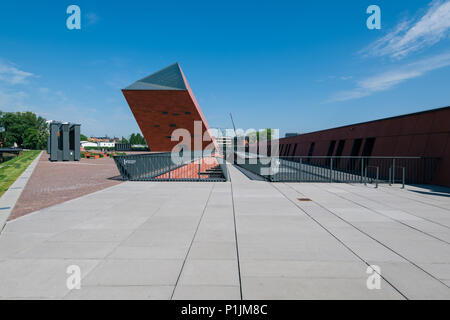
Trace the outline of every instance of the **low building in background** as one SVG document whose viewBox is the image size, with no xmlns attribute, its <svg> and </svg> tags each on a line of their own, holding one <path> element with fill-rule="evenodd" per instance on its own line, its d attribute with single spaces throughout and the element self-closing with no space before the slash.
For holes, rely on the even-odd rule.
<svg viewBox="0 0 450 320">
<path fill-rule="evenodd" d="M 116 142 L 109 142 L 100 141 L 96 142 L 86 141 L 81 141 L 81 147 L 86 148 L 100 148 L 98 149 L 105 148 L 115 148 Z"/>
<path fill-rule="evenodd" d="M 106 136 L 104 137 L 89 137 L 88 140 L 89 142 L 93 142 L 97 143 L 98 142 L 111 142 L 112 140 L 112 139 Z"/>
<path fill-rule="evenodd" d="M 94 148 L 98 147 L 98 144 L 93 142 L 86 141 L 82 141 L 80 143 L 82 148 L 83 146 L 83 148 L 90 147 L 94 147 Z"/>
<path fill-rule="evenodd" d="M 116 143 L 114 141 L 112 142 L 108 141 L 108 142 L 103 141 L 99 141 L 98 143 L 98 147 L 101 148 L 114 148 Z"/>
</svg>

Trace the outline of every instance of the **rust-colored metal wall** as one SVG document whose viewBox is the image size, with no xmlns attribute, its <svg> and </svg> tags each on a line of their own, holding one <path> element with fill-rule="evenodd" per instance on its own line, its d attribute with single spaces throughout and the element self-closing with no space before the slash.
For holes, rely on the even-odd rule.
<svg viewBox="0 0 450 320">
<path fill-rule="evenodd" d="M 147 91 L 141 90 L 137 91 L 129 90 L 123 90 L 124 95 L 137 122 L 148 144 L 151 151 L 171 151 L 173 147 L 179 143 L 179 141 L 171 141 L 171 137 L 174 130 L 178 128 L 183 128 L 188 130 L 191 134 L 191 141 L 190 146 L 191 150 L 195 150 L 194 143 L 194 121 L 200 121 L 202 125 L 200 133 L 203 135 L 207 128 L 201 117 L 197 111 L 188 91 Z M 203 141 L 201 145 L 203 150 L 211 141 Z"/>
<path fill-rule="evenodd" d="M 341 156 L 362 155 L 365 143 L 370 139 L 374 139 L 373 148 L 370 153 L 364 155 L 377 156 L 410 156 L 433 157 L 439 158 L 439 165 L 433 183 L 439 185 L 450 186 L 450 107 L 436 109 L 367 122 L 304 134 L 279 140 L 281 155 L 290 156 L 308 156 L 312 142 L 314 146 L 313 156 L 328 156 L 331 141 L 337 141 L 331 155 L 338 156 L 337 151 L 340 139 L 345 141 Z M 356 139 L 361 139 L 361 145 L 356 154 L 351 154 Z M 292 153 L 295 147 L 295 154 Z"/>
<path fill-rule="evenodd" d="M 194 96 L 178 63 L 172 65 L 136 82 L 122 91 L 133 114 L 144 136 L 151 151 L 158 152 L 172 151 L 173 147 L 181 142 L 189 146 L 190 150 L 195 150 L 204 149 L 212 143 L 215 147 L 215 142 L 209 132 L 209 126 Z M 172 136 L 175 129 L 185 129 L 189 131 L 190 135 L 190 144 L 186 141 L 172 141 Z M 197 133 L 194 126 L 195 121 L 199 121 L 201 125 Z M 198 145 L 193 141 L 196 139 L 200 139 Z"/>
</svg>

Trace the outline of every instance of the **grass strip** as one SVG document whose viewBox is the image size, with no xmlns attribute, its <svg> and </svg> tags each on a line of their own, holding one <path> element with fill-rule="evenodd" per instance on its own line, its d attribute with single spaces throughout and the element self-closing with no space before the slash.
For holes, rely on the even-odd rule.
<svg viewBox="0 0 450 320">
<path fill-rule="evenodd" d="M 39 154 L 41 150 L 32 150 L 30 151 L 25 151 L 19 156 L 0 164 L 0 198 L 15 181 L 26 169 L 31 163 Z"/>
</svg>

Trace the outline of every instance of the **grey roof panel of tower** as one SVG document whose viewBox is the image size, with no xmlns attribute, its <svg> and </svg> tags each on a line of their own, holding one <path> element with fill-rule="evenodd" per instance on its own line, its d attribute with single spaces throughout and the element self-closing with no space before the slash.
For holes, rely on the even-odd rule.
<svg viewBox="0 0 450 320">
<path fill-rule="evenodd" d="M 177 62 L 144 78 L 137 81 L 131 85 L 125 88 L 124 90 L 187 90 L 180 68 Z"/>
</svg>

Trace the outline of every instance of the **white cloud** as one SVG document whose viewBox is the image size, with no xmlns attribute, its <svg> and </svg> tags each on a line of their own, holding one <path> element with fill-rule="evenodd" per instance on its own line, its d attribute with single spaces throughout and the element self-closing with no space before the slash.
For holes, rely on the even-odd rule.
<svg viewBox="0 0 450 320">
<path fill-rule="evenodd" d="M 5 110 L 14 111 L 20 111 L 25 108 L 28 108 L 28 104 L 25 102 L 28 98 L 28 94 L 24 91 L 14 86 L 20 84 L 26 83 L 28 78 L 35 76 L 34 74 L 19 69 L 13 64 L 0 58 L 0 110 L 7 111 Z"/>
<path fill-rule="evenodd" d="M 13 64 L 0 60 L 0 81 L 2 81 L 12 85 L 25 83 L 27 79 L 35 75 L 31 73 L 23 71 L 14 66 Z"/>
<path fill-rule="evenodd" d="M 437 55 L 430 58 L 423 59 L 416 62 L 407 64 L 390 71 L 384 72 L 357 82 L 357 86 L 351 90 L 338 92 L 327 102 L 346 101 L 356 99 L 371 95 L 377 92 L 388 90 L 405 81 L 422 76 L 423 75 L 428 72 L 445 67 L 450 66 L 450 52 L 448 52 L 443 54 Z"/>
<path fill-rule="evenodd" d="M 361 51 L 364 55 L 379 56 L 389 56 L 392 58 L 402 58 L 406 56 L 410 53 L 433 45 L 444 39 L 448 38 L 450 34 L 450 0 L 437 0 L 431 2 L 428 9 L 424 15 L 419 18 L 401 22 L 389 33 Z"/>
</svg>

